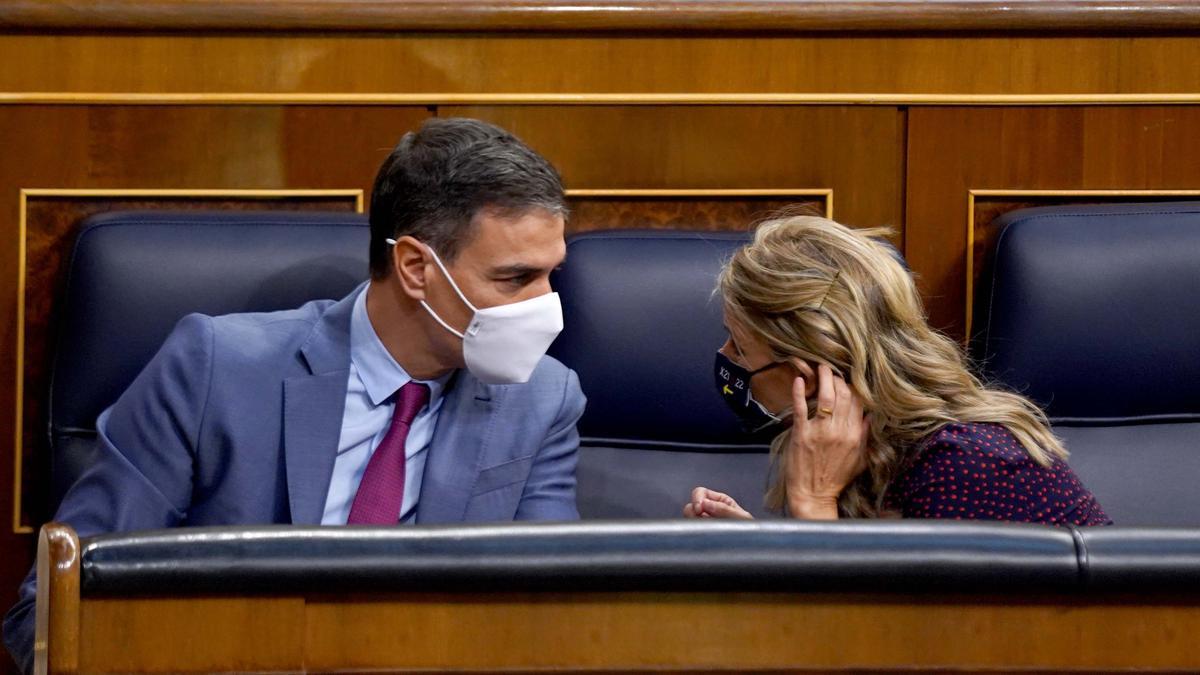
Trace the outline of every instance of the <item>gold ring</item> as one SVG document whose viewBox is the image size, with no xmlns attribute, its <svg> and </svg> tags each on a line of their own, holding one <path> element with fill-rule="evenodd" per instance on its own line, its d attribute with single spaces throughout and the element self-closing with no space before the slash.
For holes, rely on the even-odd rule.
<svg viewBox="0 0 1200 675">
<path fill-rule="evenodd" d="M 817 410 L 820 417 L 828 417 L 833 414 L 833 410 L 826 407 L 822 407 Z"/>
</svg>

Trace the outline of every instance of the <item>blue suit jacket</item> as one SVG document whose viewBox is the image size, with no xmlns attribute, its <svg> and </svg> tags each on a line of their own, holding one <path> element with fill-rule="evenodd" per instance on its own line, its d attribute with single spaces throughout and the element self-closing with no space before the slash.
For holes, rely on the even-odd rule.
<svg viewBox="0 0 1200 675">
<path fill-rule="evenodd" d="M 71 524 L 81 536 L 176 526 L 289 523 L 314 525 L 320 522 L 336 456 L 349 373 L 352 295 L 340 301 L 315 301 L 291 311 L 214 317 L 187 315 L 119 400 L 98 417 L 97 460 L 67 493 L 54 519 Z M 574 373 L 550 357 L 544 357 L 526 385 L 486 385 L 460 370 L 448 386 L 429 449 L 416 516 L 418 523 L 578 518 L 575 502 L 576 424 L 586 403 Z M 21 588 L 20 599 L 5 619 L 5 642 L 21 666 L 28 671 L 32 656 L 35 591 L 33 572 Z"/>
</svg>

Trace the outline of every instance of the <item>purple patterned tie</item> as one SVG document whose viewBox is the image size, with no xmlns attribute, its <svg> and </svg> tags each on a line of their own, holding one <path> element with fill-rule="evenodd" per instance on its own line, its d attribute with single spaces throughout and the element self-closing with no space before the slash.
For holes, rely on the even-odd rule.
<svg viewBox="0 0 1200 675">
<path fill-rule="evenodd" d="M 429 390 L 426 385 L 411 381 L 400 387 L 390 427 L 371 457 L 361 480 L 346 524 L 396 524 L 399 520 L 403 497 L 406 475 L 406 460 L 405 443 L 412 421 L 429 400 Z"/>
</svg>

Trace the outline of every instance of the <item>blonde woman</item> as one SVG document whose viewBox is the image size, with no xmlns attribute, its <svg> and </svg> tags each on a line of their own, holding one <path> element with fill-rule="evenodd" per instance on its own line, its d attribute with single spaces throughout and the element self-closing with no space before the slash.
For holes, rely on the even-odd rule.
<svg viewBox="0 0 1200 675">
<path fill-rule="evenodd" d="M 960 346 L 928 327 L 912 278 L 881 239 L 887 230 L 853 230 L 825 218 L 795 215 L 760 224 L 751 243 L 737 252 L 723 269 L 718 283 L 730 339 L 717 352 L 716 382 L 725 399 L 749 428 L 776 426 L 781 430 L 772 444 L 772 480 L 766 496 L 767 507 L 803 519 L 891 517 L 1001 520 L 1066 525 L 1111 524 L 1100 505 L 1065 463 L 1066 452 L 1039 408 L 1022 396 L 985 387 L 968 369 Z M 751 517 L 728 495 L 698 486 L 683 509 L 686 517 Z"/>
</svg>

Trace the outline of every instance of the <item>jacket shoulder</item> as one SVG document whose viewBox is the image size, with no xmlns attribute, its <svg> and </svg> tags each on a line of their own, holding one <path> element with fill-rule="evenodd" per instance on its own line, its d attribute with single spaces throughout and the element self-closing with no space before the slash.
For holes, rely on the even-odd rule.
<svg viewBox="0 0 1200 675">
<path fill-rule="evenodd" d="M 181 319 L 174 331 L 187 341 L 201 339 L 207 335 L 214 353 L 240 362 L 258 362 L 280 357 L 291 358 L 311 333 L 322 316 L 336 302 L 331 300 L 320 300 L 307 303 L 297 308 L 270 312 L 238 313 L 214 316 L 191 314 Z"/>
</svg>

